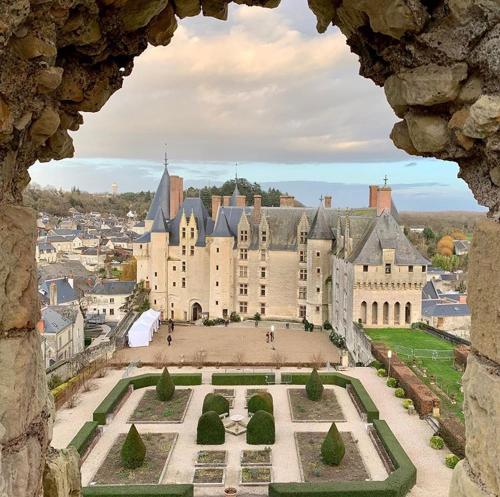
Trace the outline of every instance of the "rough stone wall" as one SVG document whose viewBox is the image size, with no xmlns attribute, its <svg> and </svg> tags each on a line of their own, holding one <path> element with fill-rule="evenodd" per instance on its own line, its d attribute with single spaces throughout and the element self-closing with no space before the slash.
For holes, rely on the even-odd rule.
<svg viewBox="0 0 500 497">
<path fill-rule="evenodd" d="M 77 131 L 83 120 L 81 112 L 97 112 L 131 72 L 134 60 L 148 45 L 168 45 L 179 19 L 200 14 L 227 19 L 227 0 L 0 0 L 0 235 L 0 445 L 0 496 L 38 496 L 50 432 L 50 405 L 43 376 L 39 340 L 33 329 L 38 316 L 33 246 L 35 229 L 33 212 L 21 206 L 23 190 L 29 182 L 28 167 L 35 162 L 70 157 L 75 152 L 68 131 Z M 353 52 L 359 55 L 361 75 L 384 87 L 389 102 L 400 119 L 390 134 L 395 144 L 412 154 L 454 160 L 460 164 L 460 176 L 467 182 L 479 202 L 489 208 L 492 219 L 500 218 L 500 22 L 499 0 L 307 0 L 318 19 L 318 32 L 324 32 L 332 22 L 339 26 Z M 470 357 L 466 385 L 468 438 L 472 429 L 481 435 L 469 437 L 466 462 L 457 469 L 452 495 L 477 495 L 498 494 L 498 475 L 487 461 L 498 461 L 486 452 L 482 440 L 495 440 L 492 427 L 499 426 L 499 407 L 479 392 L 487 386 L 498 392 L 499 298 L 486 282 L 498 281 L 499 225 L 492 222 L 483 225 L 475 242 L 470 299 L 473 315 L 473 345 L 476 351 Z M 234 0 L 239 4 L 276 8 L 280 0 Z M 61 457 L 71 466 L 71 453 Z M 68 485 L 56 487 L 70 493 Z M 485 382 L 474 381 L 483 374 Z"/>
</svg>

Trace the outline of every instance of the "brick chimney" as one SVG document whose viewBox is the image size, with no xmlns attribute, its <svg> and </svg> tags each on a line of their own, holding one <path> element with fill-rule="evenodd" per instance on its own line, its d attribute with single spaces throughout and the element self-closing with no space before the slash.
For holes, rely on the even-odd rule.
<svg viewBox="0 0 500 497">
<path fill-rule="evenodd" d="M 229 206 L 230 204 L 231 196 L 229 195 L 224 195 L 223 198 L 223 205 L 225 206 Z"/>
<path fill-rule="evenodd" d="M 295 200 L 294 196 L 290 195 L 280 195 L 280 207 L 293 207 L 295 202 Z"/>
<path fill-rule="evenodd" d="M 377 206 L 377 194 L 378 186 L 376 185 L 370 185 L 369 188 L 369 207 L 372 208 L 376 208 Z"/>
<path fill-rule="evenodd" d="M 377 209 L 377 215 L 381 215 L 385 211 L 390 212 L 392 207 L 392 188 L 385 186 L 377 188 L 377 201 L 376 205 Z"/>
<path fill-rule="evenodd" d="M 45 321 L 44 319 L 40 319 L 37 323 L 36 325 L 36 329 L 42 336 L 45 332 Z"/>
<path fill-rule="evenodd" d="M 324 207 L 327 208 L 331 208 L 332 206 L 332 196 L 328 195 L 324 197 Z"/>
<path fill-rule="evenodd" d="M 212 213 L 212 218 L 215 222 L 219 208 L 221 205 L 222 200 L 221 196 L 217 195 L 212 195 L 211 199 Z"/>
<path fill-rule="evenodd" d="M 174 218 L 179 210 L 183 202 L 183 178 L 179 176 L 170 176 L 170 217 Z"/>
<path fill-rule="evenodd" d="M 258 224 L 259 224 L 261 220 L 262 204 L 262 196 L 258 194 L 255 194 L 253 198 L 254 199 L 254 203 L 252 217 L 253 223 Z"/>
<path fill-rule="evenodd" d="M 236 206 L 239 207 L 245 207 L 246 205 L 246 196 L 244 195 L 238 195 L 236 198 Z"/>
<path fill-rule="evenodd" d="M 459 303 L 462 304 L 466 304 L 467 302 L 467 296 L 466 294 L 463 294 L 459 295 Z"/>
<path fill-rule="evenodd" d="M 55 281 L 52 281 L 49 286 L 49 305 L 53 306 L 58 304 L 57 303 L 57 285 Z"/>
</svg>

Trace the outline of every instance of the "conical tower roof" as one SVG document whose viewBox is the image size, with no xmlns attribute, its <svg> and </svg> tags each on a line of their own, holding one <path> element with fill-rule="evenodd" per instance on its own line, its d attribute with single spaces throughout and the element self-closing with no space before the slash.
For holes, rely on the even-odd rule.
<svg viewBox="0 0 500 497">
<path fill-rule="evenodd" d="M 316 213 L 312 223 L 311 229 L 308 236 L 308 239 L 327 240 L 333 240 L 333 233 L 331 228 L 328 223 L 323 205 L 320 205 Z"/>
<path fill-rule="evenodd" d="M 226 214 L 225 216 L 224 208 L 220 208 L 218 213 L 217 220 L 215 227 L 212 233 L 212 236 L 217 237 L 232 237 L 232 236 L 227 219 Z"/>
<path fill-rule="evenodd" d="M 170 219 L 170 176 L 168 170 L 167 164 L 165 164 L 164 171 L 158 187 L 152 201 L 147 215 L 145 220 L 154 220 L 157 213 L 161 208 L 163 210 L 163 214 L 167 220 Z"/>
<path fill-rule="evenodd" d="M 237 205 L 237 197 L 241 195 L 238 188 L 237 181 L 236 181 L 234 190 L 230 200 L 230 206 L 236 207 Z"/>
<path fill-rule="evenodd" d="M 152 233 L 164 233 L 168 231 L 167 227 L 167 223 L 162 208 L 160 208 L 156 213 L 153 224 L 151 230 Z"/>
</svg>

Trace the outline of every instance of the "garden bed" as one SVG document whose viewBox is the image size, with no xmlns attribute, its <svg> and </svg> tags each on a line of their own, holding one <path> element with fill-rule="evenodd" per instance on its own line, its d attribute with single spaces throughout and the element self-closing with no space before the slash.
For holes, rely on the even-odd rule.
<svg viewBox="0 0 500 497">
<path fill-rule="evenodd" d="M 252 389 L 247 389 L 245 395 L 245 408 L 249 407 L 248 406 L 248 401 L 253 395 L 258 394 L 265 393 L 269 393 L 268 389 L 264 388 L 250 388 Z"/>
<path fill-rule="evenodd" d="M 120 452 L 124 441 L 127 435 L 123 433 L 119 435 L 108 453 L 103 463 L 98 470 L 93 479 L 91 485 L 114 485 L 143 484 L 155 484 L 159 483 L 160 478 L 175 444 L 177 437 L 177 433 L 160 434 L 152 433 L 141 434 L 141 437 L 146 447 L 146 456 L 142 466 L 135 469 L 126 469 L 122 465 Z"/>
<path fill-rule="evenodd" d="M 193 479 L 193 484 L 201 486 L 223 486 L 225 479 L 225 469 L 221 468 L 195 468 Z"/>
<path fill-rule="evenodd" d="M 235 396 L 235 391 L 234 389 L 218 388 L 216 389 L 214 389 L 213 392 L 215 394 L 221 395 L 227 398 L 234 398 Z"/>
<path fill-rule="evenodd" d="M 294 422 L 335 422 L 346 421 L 340 405 L 333 390 L 325 388 L 322 397 L 321 401 L 313 401 L 308 398 L 305 389 L 288 389 L 288 395 L 292 420 Z"/>
<path fill-rule="evenodd" d="M 198 452 L 195 464 L 197 466 L 211 466 L 209 467 L 218 466 L 225 466 L 227 458 L 227 452 L 223 450 L 222 451 L 216 450 L 203 450 Z"/>
<path fill-rule="evenodd" d="M 321 445 L 327 433 L 309 432 L 302 432 L 300 433 L 295 433 L 296 442 L 301 470 L 302 480 L 306 482 L 312 482 L 355 481 L 364 481 L 370 478 L 364 464 L 356 442 L 350 432 L 340 432 L 345 445 L 345 455 L 340 465 L 336 466 L 331 466 L 323 463 L 321 459 Z"/>
<path fill-rule="evenodd" d="M 243 467 L 241 470 L 240 485 L 266 485 L 272 482 L 272 467 Z"/>
<path fill-rule="evenodd" d="M 272 464 L 272 452 L 270 448 L 269 449 L 259 450 L 243 450 L 241 453 L 241 466 L 264 466 Z"/>
<path fill-rule="evenodd" d="M 192 394 L 192 389 L 176 389 L 173 398 L 165 402 L 158 399 L 155 389 L 145 390 L 144 394 L 129 420 L 129 422 L 144 423 L 182 423 Z"/>
</svg>

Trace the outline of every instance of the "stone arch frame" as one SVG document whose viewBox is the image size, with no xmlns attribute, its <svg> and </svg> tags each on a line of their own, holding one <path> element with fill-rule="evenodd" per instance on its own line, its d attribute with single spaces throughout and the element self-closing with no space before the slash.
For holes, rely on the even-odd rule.
<svg viewBox="0 0 500 497">
<path fill-rule="evenodd" d="M 362 301 L 360 307 L 360 315 L 361 321 L 363 324 L 367 324 L 368 312 L 367 302 L 366 301 Z"/>
<path fill-rule="evenodd" d="M 382 324 L 385 325 L 389 325 L 390 317 L 390 307 L 389 302 L 385 301 L 383 304 L 382 309 Z"/>
<path fill-rule="evenodd" d="M 405 324 L 411 324 L 412 310 L 412 306 L 411 302 L 407 302 L 405 305 L 405 321 L 404 319 Z"/>
<path fill-rule="evenodd" d="M 393 318 L 395 326 L 396 324 L 398 325 L 400 324 L 401 306 L 400 302 L 398 300 L 394 305 L 394 313 Z"/>
<path fill-rule="evenodd" d="M 374 301 L 371 305 L 371 324 L 378 325 L 378 302 Z"/>
<path fill-rule="evenodd" d="M 51 405 L 41 370 L 39 339 L 33 329 L 38 317 L 33 241 L 35 229 L 34 214 L 22 204 L 22 191 L 29 181 L 28 167 L 36 160 L 45 161 L 71 156 L 74 149 L 68 131 L 76 131 L 83 121 L 80 112 L 97 112 L 133 69 L 133 60 L 148 44 L 167 46 L 177 26 L 177 19 L 200 14 L 227 19 L 229 0 L 136 0 L 53 0 L 39 1 L 13 0 L 0 3 L 0 162 L 0 235 L 0 265 L 0 357 L 8 374 L 0 377 L 0 385 L 9 394 L 2 420 L 5 431 L 0 471 L 0 491 L 16 497 L 38 495 L 50 434 Z M 458 161 L 461 175 L 479 202 L 489 208 L 490 221 L 478 226 L 470 257 L 469 300 L 473 312 L 472 335 L 473 348 L 464 380 L 467 434 L 481 433 L 467 438 L 466 460 L 455 469 L 452 493 L 457 496 L 499 494 L 499 473 L 489 455 L 488 441 L 494 438 L 499 412 L 490 400 L 500 395 L 498 338 L 490 331 L 500 328 L 500 313 L 496 312 L 500 289 L 484 285 L 498 274 L 500 228 L 497 222 L 500 217 L 500 167 L 498 125 L 500 103 L 498 59 L 498 3 L 494 0 L 372 0 L 308 0 L 317 18 L 317 30 L 323 33 L 331 23 L 339 27 L 352 50 L 360 56 L 360 74 L 383 86 L 390 104 L 400 119 L 390 135 L 396 146 L 412 154 Z M 275 8 L 280 0 L 234 0 L 238 3 Z M 32 461 L 28 470 L 27 464 L 13 472 L 12 466 L 19 458 Z M 7 363 L 12 356 L 26 358 L 26 364 Z M 33 392 L 29 407 L 21 392 Z M 10 288 L 4 282 L 15 281 Z M 10 388 L 15 381 L 20 388 Z"/>
</svg>

